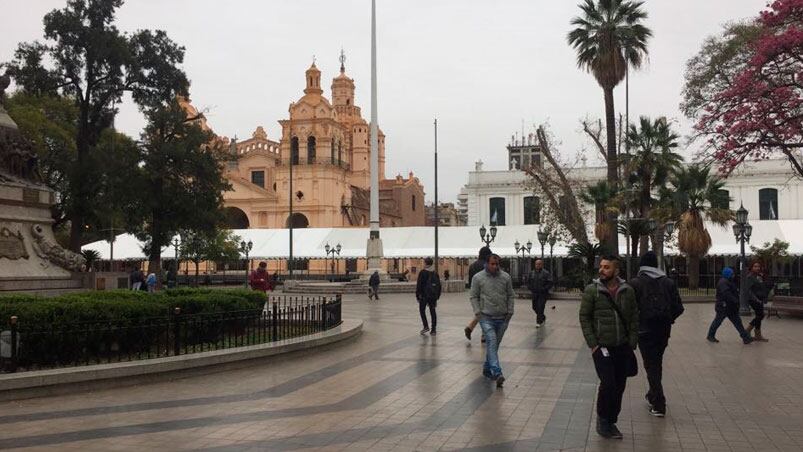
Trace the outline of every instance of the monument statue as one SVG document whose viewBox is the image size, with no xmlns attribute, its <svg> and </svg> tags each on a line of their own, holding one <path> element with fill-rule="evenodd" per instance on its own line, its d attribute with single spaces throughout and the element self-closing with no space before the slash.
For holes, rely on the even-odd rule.
<svg viewBox="0 0 803 452">
<path fill-rule="evenodd" d="M 52 231 L 53 221 L 50 208 L 55 202 L 55 192 L 44 184 L 38 166 L 38 157 L 30 144 L 21 134 L 16 123 L 10 117 L 4 107 L 5 91 L 10 84 L 10 77 L 4 74 L 0 79 L 0 293 L 9 290 L 28 290 L 35 291 L 40 288 L 52 287 L 52 280 L 73 280 L 71 272 L 79 271 L 86 262 L 82 256 L 67 250 L 58 245 Z"/>
</svg>

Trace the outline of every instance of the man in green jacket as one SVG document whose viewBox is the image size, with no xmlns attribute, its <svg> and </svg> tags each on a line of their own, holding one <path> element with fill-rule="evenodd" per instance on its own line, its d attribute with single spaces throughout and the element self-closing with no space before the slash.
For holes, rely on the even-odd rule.
<svg viewBox="0 0 803 452">
<path fill-rule="evenodd" d="M 597 412 L 597 433 L 604 437 L 621 439 L 623 436 L 616 426 L 626 385 L 628 361 L 635 358 L 633 352 L 637 344 L 639 318 L 634 289 L 619 277 L 619 260 L 614 256 L 606 256 L 601 259 L 599 270 L 599 278 L 585 288 L 579 312 L 579 319 L 585 340 L 591 351 L 595 366 L 600 382 L 598 389 Z"/>
</svg>

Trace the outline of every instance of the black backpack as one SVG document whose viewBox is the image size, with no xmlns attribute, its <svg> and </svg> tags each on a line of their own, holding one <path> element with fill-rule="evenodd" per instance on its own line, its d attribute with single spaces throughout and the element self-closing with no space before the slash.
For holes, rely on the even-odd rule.
<svg viewBox="0 0 803 452">
<path fill-rule="evenodd" d="M 424 300 L 429 301 L 434 301 L 439 299 L 442 290 L 439 276 L 435 271 L 430 271 L 427 280 L 426 284 L 423 289 Z"/>
<path fill-rule="evenodd" d="M 638 278 L 641 283 L 641 298 L 638 303 L 642 320 L 650 322 L 673 322 L 673 312 L 670 297 L 666 290 L 662 286 L 660 279 L 654 279 L 644 275 L 639 275 Z"/>
</svg>

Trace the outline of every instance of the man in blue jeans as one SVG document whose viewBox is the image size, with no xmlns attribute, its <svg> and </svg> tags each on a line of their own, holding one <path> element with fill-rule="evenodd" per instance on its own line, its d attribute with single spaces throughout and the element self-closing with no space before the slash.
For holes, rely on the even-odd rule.
<svg viewBox="0 0 803 452">
<path fill-rule="evenodd" d="M 511 277 L 499 268 L 500 257 L 492 253 L 488 259 L 485 269 L 474 276 L 471 283 L 470 299 L 475 316 L 478 320 L 486 340 L 486 360 L 483 367 L 483 375 L 487 378 L 495 380 L 498 388 L 502 387 L 505 380 L 499 360 L 498 352 L 501 341 L 512 317 L 514 312 L 514 293 Z"/>
</svg>

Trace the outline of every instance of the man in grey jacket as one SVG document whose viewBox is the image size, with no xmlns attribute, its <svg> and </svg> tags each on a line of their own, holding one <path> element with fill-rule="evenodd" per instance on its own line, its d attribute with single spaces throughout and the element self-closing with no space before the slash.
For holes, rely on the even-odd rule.
<svg viewBox="0 0 803 452">
<path fill-rule="evenodd" d="M 476 274 L 472 279 L 470 299 L 475 317 L 479 322 L 486 340 L 486 360 L 483 366 L 483 376 L 496 381 L 497 387 L 501 388 L 505 380 L 499 360 L 498 352 L 501 341 L 512 317 L 514 312 L 514 292 L 511 277 L 499 268 L 500 256 L 493 254 L 488 258 L 486 269 Z"/>
</svg>

